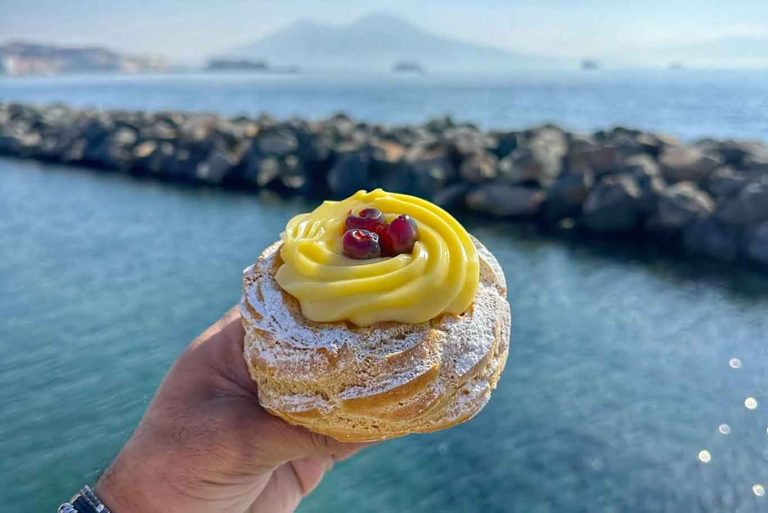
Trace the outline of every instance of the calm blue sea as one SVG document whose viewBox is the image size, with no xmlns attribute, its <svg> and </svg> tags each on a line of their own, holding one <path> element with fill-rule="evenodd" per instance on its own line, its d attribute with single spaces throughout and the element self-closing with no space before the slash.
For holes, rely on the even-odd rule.
<svg viewBox="0 0 768 513">
<path fill-rule="evenodd" d="M 497 255 L 508 278 L 513 315 L 512 343 L 507 370 L 489 406 L 471 422 L 444 432 L 389 441 L 339 465 L 300 509 L 301 513 L 459 512 L 482 513 L 664 512 L 755 513 L 768 510 L 768 436 L 768 276 L 749 270 L 681 262 L 632 247 L 546 239 L 509 224 L 488 225 L 482 218 L 463 221 Z M 239 299 L 240 273 L 292 214 L 312 207 L 305 203 L 214 190 L 182 188 L 89 171 L 0 159 L 0 502 L 15 511 L 50 511 L 84 482 L 93 482 L 130 433 L 168 366 L 191 338 Z M 418 121 L 444 112 L 488 126 L 519 127 L 552 120 L 581 130 L 618 123 L 657 129 L 687 137 L 710 135 L 766 138 L 768 82 L 751 73 L 743 77 L 677 74 L 614 77 L 602 72 L 562 77 L 495 79 L 483 85 L 464 78 L 446 84 L 434 78 L 398 77 L 385 82 L 360 77 L 344 82 L 303 77 L 139 77 L 0 80 L 0 99 L 126 108 L 168 108 L 321 117 L 342 109 L 364 119 L 389 122 Z"/>
<path fill-rule="evenodd" d="M 327 117 L 342 110 L 361 120 L 394 123 L 418 122 L 446 114 L 490 128 L 523 128 L 546 122 L 555 122 L 576 130 L 590 130 L 623 125 L 669 133 L 688 139 L 709 136 L 768 139 L 768 71 L 703 71 L 681 70 L 634 71 L 600 70 L 595 72 L 573 71 L 521 73 L 517 75 L 451 75 L 429 74 L 422 76 L 383 74 L 317 73 L 290 75 L 230 74 L 210 75 L 84 76 L 43 78 L 0 78 L 0 101 L 12 100 L 39 103 L 62 101 L 73 105 L 125 109 L 177 109 L 218 112 L 232 115 L 268 113 L 281 118 L 295 115 L 316 118 Z"/>
</svg>

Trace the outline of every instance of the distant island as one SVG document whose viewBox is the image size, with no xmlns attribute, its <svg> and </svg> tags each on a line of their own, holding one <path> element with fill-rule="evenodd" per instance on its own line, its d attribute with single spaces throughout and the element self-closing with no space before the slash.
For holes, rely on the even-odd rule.
<svg viewBox="0 0 768 513">
<path fill-rule="evenodd" d="M 422 74 L 426 73 L 424 69 L 419 63 L 412 61 L 401 61 L 394 64 L 391 71 L 398 73 Z"/>
<path fill-rule="evenodd" d="M 584 70 L 590 71 L 597 70 L 601 67 L 598 61 L 594 59 L 585 59 L 581 61 L 581 69 Z"/>
<path fill-rule="evenodd" d="M 205 67 L 205 71 L 239 71 L 250 72 L 273 73 L 296 73 L 300 70 L 296 66 L 278 67 L 270 66 L 267 62 L 244 59 L 215 58 L 210 60 Z"/>
<path fill-rule="evenodd" d="M 167 71 L 170 64 L 162 57 L 124 55 L 108 48 L 95 46 L 81 47 L 65 47 L 46 44 L 19 42 L 12 42 L 0 47 L 0 74 L 15 75 L 48 75 L 64 73 L 92 72 L 109 73 L 133 73 Z"/>
</svg>

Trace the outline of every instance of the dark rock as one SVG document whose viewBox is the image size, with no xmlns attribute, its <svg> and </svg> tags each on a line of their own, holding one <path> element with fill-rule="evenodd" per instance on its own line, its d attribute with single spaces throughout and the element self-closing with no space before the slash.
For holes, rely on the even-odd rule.
<svg viewBox="0 0 768 513">
<path fill-rule="evenodd" d="M 728 166 L 724 166 L 716 169 L 710 176 L 707 186 L 709 193 L 716 198 L 725 198 L 735 196 L 749 181 L 749 175 L 744 172 L 736 171 L 732 168 Z"/>
<path fill-rule="evenodd" d="M 658 164 L 650 155 L 644 153 L 640 153 L 631 156 L 626 159 L 620 169 L 621 173 L 630 175 L 637 179 L 644 177 L 659 176 L 660 174 L 660 168 Z"/>
<path fill-rule="evenodd" d="M 0 134 L 0 154 L 8 155 L 12 156 L 16 156 L 21 154 L 22 143 L 20 137 L 10 134 Z"/>
<path fill-rule="evenodd" d="M 760 145 L 753 148 L 744 158 L 742 164 L 743 168 L 753 173 L 768 174 L 768 146 Z"/>
<path fill-rule="evenodd" d="M 750 259 L 759 263 L 768 265 L 768 220 L 758 225 L 748 233 L 745 244 L 745 255 Z"/>
<path fill-rule="evenodd" d="M 60 158 L 61 162 L 68 164 L 78 164 L 83 162 L 86 143 L 85 139 L 78 138 L 71 142 L 64 150 Z"/>
<path fill-rule="evenodd" d="M 694 254 L 704 255 L 727 261 L 733 261 L 738 258 L 739 252 L 738 235 L 731 230 L 714 219 L 708 218 L 699 221 L 686 227 L 683 232 L 683 245 L 687 252 Z"/>
<path fill-rule="evenodd" d="M 392 177 L 397 177 L 399 181 L 406 179 L 409 184 L 400 191 L 406 192 L 427 198 L 431 198 L 435 192 L 457 178 L 457 172 L 454 166 L 447 147 L 440 144 L 427 147 L 422 146 L 411 149 L 405 156 L 401 167 Z M 392 184 L 392 179 L 386 182 Z"/>
<path fill-rule="evenodd" d="M 301 162 L 314 166 L 323 165 L 328 162 L 332 154 L 333 142 L 330 133 L 319 131 L 316 126 L 303 126 L 294 130 L 298 143 L 296 154 Z"/>
<path fill-rule="evenodd" d="M 641 212 L 640 207 L 640 191 L 637 184 L 630 176 L 606 176 L 592 190 L 585 201 L 582 210 L 581 222 L 589 229 L 598 232 L 628 232 L 637 229 Z"/>
<path fill-rule="evenodd" d="M 531 217 L 538 214 L 544 201 L 544 194 L 540 189 L 529 187 L 513 185 L 506 183 L 486 183 L 469 192 L 466 197 L 466 203 L 469 208 L 476 211 L 484 212 L 503 217 Z"/>
<path fill-rule="evenodd" d="M 552 125 L 546 125 L 527 132 L 529 136 L 527 144 L 535 148 L 546 149 L 546 152 L 556 158 L 561 159 L 567 154 L 569 145 L 568 138 L 563 130 L 556 126 Z"/>
<path fill-rule="evenodd" d="M 724 164 L 731 166 L 737 169 L 749 169 L 756 162 L 764 161 L 768 163 L 768 148 L 760 142 L 750 141 L 740 141 L 728 140 L 722 141 L 710 140 L 708 141 L 698 141 L 697 146 L 705 145 L 710 147 L 720 155 Z"/>
<path fill-rule="evenodd" d="M 660 176 L 646 175 L 641 175 L 635 178 L 640 192 L 640 209 L 644 216 L 648 217 L 656 213 L 658 206 L 659 199 L 663 193 L 667 186 L 666 182 Z"/>
<path fill-rule="evenodd" d="M 465 198 L 467 193 L 470 188 L 469 184 L 460 182 L 449 185 L 438 190 L 432 198 L 435 203 L 445 209 L 450 210 L 460 210 L 466 207 L 466 203 Z"/>
<path fill-rule="evenodd" d="M 558 178 L 547 191 L 543 214 L 544 222 L 553 223 L 565 218 L 577 216 L 580 213 L 583 203 L 587 197 L 593 184 L 593 178 L 590 172 L 584 173 L 575 173 L 563 175 Z"/>
<path fill-rule="evenodd" d="M 478 183 L 490 180 L 496 177 L 498 162 L 497 158 L 492 154 L 484 152 L 476 152 L 465 157 L 460 164 L 459 174 L 464 180 L 474 183 Z"/>
<path fill-rule="evenodd" d="M 499 162 L 498 169 L 499 177 L 510 184 L 535 184 L 545 186 L 551 183 L 562 171 L 561 158 L 546 146 L 538 144 L 519 147 Z"/>
<path fill-rule="evenodd" d="M 328 173 L 327 180 L 327 185 L 329 190 L 334 197 L 346 197 L 361 189 L 364 189 L 368 183 L 369 151 L 353 149 L 348 151 L 342 151 L 336 154 L 334 161 Z"/>
<path fill-rule="evenodd" d="M 223 183 L 227 177 L 235 168 L 238 164 L 239 160 L 237 156 L 231 153 L 221 149 L 215 149 L 206 160 L 197 164 L 194 174 L 196 180 L 206 183 L 213 184 Z"/>
<path fill-rule="evenodd" d="M 583 144 L 581 149 L 569 153 L 567 160 L 567 167 L 572 172 L 589 172 L 593 173 L 597 176 L 617 172 L 621 164 L 621 155 L 616 147 L 611 145 L 600 145 L 590 148 Z"/>
<path fill-rule="evenodd" d="M 296 152 L 298 148 L 298 140 L 295 134 L 289 129 L 283 127 L 268 130 L 259 134 L 255 140 L 256 147 L 262 156 L 268 156 L 283 157 L 289 154 Z"/>
<path fill-rule="evenodd" d="M 720 221 L 726 224 L 745 227 L 758 224 L 768 220 L 768 181 L 757 181 L 746 185 L 741 189 L 737 195 L 727 198 L 720 203 L 715 214 Z"/>
<path fill-rule="evenodd" d="M 446 115 L 446 116 L 431 119 L 425 125 L 428 130 L 434 133 L 441 133 L 447 130 L 456 126 L 452 118 Z"/>
<path fill-rule="evenodd" d="M 690 182 L 680 182 L 668 188 L 661 193 L 658 200 L 657 210 L 655 214 L 649 221 L 649 227 L 665 231 L 678 231 L 685 227 L 709 216 L 714 210 L 715 205 L 713 200 L 706 192 L 702 191 Z"/>
<path fill-rule="evenodd" d="M 505 157 L 517 148 L 521 143 L 521 135 L 517 132 L 498 132 L 494 134 L 497 144 L 494 152 L 496 157 L 500 159 Z"/>
<path fill-rule="evenodd" d="M 699 183 L 706 181 L 710 175 L 721 163 L 717 158 L 705 154 L 700 148 L 681 146 L 672 146 L 664 149 L 659 158 L 659 162 L 662 168 L 662 173 L 665 179 L 673 183 L 683 181 L 688 181 Z"/>
<path fill-rule="evenodd" d="M 243 164 L 238 181 L 247 187 L 254 188 L 262 188 L 271 186 L 278 178 L 280 174 L 281 168 L 279 160 L 275 157 L 267 157 L 255 156 L 251 154 L 247 158 Z"/>
<path fill-rule="evenodd" d="M 152 151 L 146 158 L 141 160 L 143 171 L 149 174 L 157 176 L 165 174 L 167 170 L 171 168 L 173 163 L 174 148 L 173 144 L 167 141 L 161 141 L 155 145 Z"/>
<path fill-rule="evenodd" d="M 492 135 L 480 131 L 476 128 L 463 126 L 444 131 L 441 138 L 448 146 L 450 152 L 456 155 L 458 160 L 472 154 L 489 151 L 496 147 L 497 143 L 496 139 Z"/>
<path fill-rule="evenodd" d="M 653 159 L 657 159 L 665 146 L 665 144 L 657 137 L 651 134 L 641 133 L 634 139 L 638 145 L 641 152 L 650 155 Z"/>
<path fill-rule="evenodd" d="M 285 189 L 294 193 L 305 190 L 305 189 L 308 184 L 308 178 L 305 168 L 300 160 L 292 155 L 290 155 L 285 158 L 280 176 L 280 181 Z"/>
</svg>

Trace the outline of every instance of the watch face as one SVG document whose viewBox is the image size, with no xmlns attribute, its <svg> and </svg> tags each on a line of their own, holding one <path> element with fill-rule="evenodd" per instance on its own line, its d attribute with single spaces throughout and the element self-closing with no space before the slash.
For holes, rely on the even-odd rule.
<svg viewBox="0 0 768 513">
<path fill-rule="evenodd" d="M 68 503 L 63 503 L 65 504 L 60 505 L 58 509 L 58 513 L 78 513 L 77 511 L 72 504 Z"/>
</svg>

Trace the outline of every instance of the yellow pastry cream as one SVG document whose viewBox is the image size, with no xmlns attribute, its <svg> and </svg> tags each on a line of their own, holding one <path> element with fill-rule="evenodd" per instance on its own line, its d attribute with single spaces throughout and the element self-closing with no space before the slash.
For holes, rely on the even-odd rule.
<svg viewBox="0 0 768 513">
<path fill-rule="evenodd" d="M 479 263 L 476 249 L 467 231 L 449 214 L 438 206 L 417 197 L 377 189 L 369 192 L 362 190 L 341 201 L 325 201 L 312 212 L 295 216 L 289 221 L 283 234 L 280 255 L 283 262 L 274 278 L 282 289 L 299 301 L 304 318 L 318 322 L 348 321 L 358 326 L 369 326 L 378 322 L 422 323 L 444 314 L 461 314 L 471 306 L 479 283 Z M 347 216 L 366 208 L 375 208 L 383 212 L 387 223 L 404 213 L 417 222 L 418 238 L 411 252 L 387 258 L 381 257 L 364 260 L 353 259 L 344 255 L 341 241 Z"/>
</svg>

